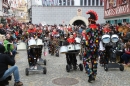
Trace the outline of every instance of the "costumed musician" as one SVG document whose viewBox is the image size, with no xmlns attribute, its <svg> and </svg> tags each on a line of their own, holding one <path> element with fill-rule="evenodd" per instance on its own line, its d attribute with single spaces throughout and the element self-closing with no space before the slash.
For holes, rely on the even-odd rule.
<svg viewBox="0 0 130 86">
<path fill-rule="evenodd" d="M 73 69 L 76 70 L 77 69 L 77 65 L 76 67 L 77 63 L 76 54 L 75 53 L 71 53 L 74 51 L 69 51 L 71 52 L 66 53 L 66 57 L 67 63 L 71 68 L 71 70 L 73 65 Z M 66 41 L 68 46 L 70 44 L 75 44 L 76 42 L 72 34 L 69 36 L 69 39 L 68 37 Z"/>
<path fill-rule="evenodd" d="M 28 28 L 27 33 L 30 35 L 28 36 L 33 36 L 35 39 L 36 35 L 36 27 L 35 29 L 31 23 L 29 26 L 29 30 Z"/>
</svg>

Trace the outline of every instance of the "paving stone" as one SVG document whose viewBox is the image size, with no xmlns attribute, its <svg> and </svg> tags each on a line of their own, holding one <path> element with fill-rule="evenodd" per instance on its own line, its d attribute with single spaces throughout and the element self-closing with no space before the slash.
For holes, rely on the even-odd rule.
<svg viewBox="0 0 130 86">
<path fill-rule="evenodd" d="M 73 85 L 74 86 L 130 86 L 130 68 L 126 66 L 124 71 L 120 71 L 119 69 L 110 69 L 106 72 L 103 67 L 99 66 L 98 67 L 98 73 L 95 82 L 91 83 L 89 83 L 87 82 L 88 78 L 87 74 L 83 71 L 78 70 L 74 71 L 66 72 L 66 59 L 64 54 L 60 54 L 60 57 L 57 57 L 49 55 L 45 56 L 45 58 L 42 54 L 42 58 L 47 60 L 47 66 L 44 65 L 42 66 L 47 68 L 47 74 L 42 74 L 42 72 L 33 72 L 29 73 L 29 76 L 26 76 L 25 73 L 25 68 L 29 68 L 28 63 L 27 55 L 26 51 L 17 51 L 20 53 L 16 55 L 16 65 L 18 66 L 21 80 L 23 82 L 24 86 L 59 86 L 55 84 L 54 85 L 53 80 L 59 78 L 64 78 L 66 77 L 75 79 L 79 81 L 77 84 Z M 10 85 L 8 86 L 13 86 L 14 80 L 13 78 L 11 82 L 10 80 Z M 80 61 L 78 56 L 77 55 L 78 64 L 83 62 L 81 60 Z M 68 85 L 61 85 L 64 86 L 70 86 Z"/>
</svg>

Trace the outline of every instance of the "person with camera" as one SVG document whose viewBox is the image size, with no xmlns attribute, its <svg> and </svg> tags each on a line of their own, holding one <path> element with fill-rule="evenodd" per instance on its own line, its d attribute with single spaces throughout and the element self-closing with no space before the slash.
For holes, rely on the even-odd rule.
<svg viewBox="0 0 130 86">
<path fill-rule="evenodd" d="M 5 52 L 6 54 L 10 54 L 11 51 L 14 58 L 16 54 L 16 51 L 13 43 L 14 39 L 9 33 L 8 35 L 7 33 L 6 38 L 3 43 L 5 48 Z"/>
<path fill-rule="evenodd" d="M 15 61 L 13 57 L 12 58 L 12 53 L 9 54 L 11 55 L 5 54 L 4 55 L 5 47 L 4 46 L 0 44 L 0 81 L 2 81 L 6 79 L 8 77 L 13 73 L 15 84 L 14 82 L 14 86 L 22 86 L 23 84 L 20 80 L 20 78 L 18 68 L 15 64 Z M 10 69 L 9 67 L 8 69 L 8 65 L 11 65 Z"/>
</svg>

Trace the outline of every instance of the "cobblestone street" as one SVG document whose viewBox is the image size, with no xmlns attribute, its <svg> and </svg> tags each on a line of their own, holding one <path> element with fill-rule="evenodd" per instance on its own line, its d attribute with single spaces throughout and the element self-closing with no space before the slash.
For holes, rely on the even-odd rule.
<svg viewBox="0 0 130 86">
<path fill-rule="evenodd" d="M 125 66 L 125 70 L 123 72 L 118 69 L 109 69 L 108 72 L 104 71 L 104 68 L 99 66 L 98 67 L 98 74 L 96 78 L 96 81 L 92 83 L 88 83 L 88 79 L 87 74 L 83 71 L 78 70 L 78 69 L 75 71 L 66 72 L 66 59 L 64 54 L 61 54 L 60 57 L 56 57 L 54 56 L 48 55 L 44 57 L 43 55 L 42 58 L 45 58 L 47 60 L 47 64 L 46 66 L 47 70 L 47 74 L 43 74 L 42 72 L 30 72 L 28 77 L 25 74 L 25 68 L 29 67 L 28 64 L 27 58 L 27 54 L 26 51 L 17 51 L 20 53 L 16 55 L 16 64 L 19 68 L 19 70 L 22 83 L 23 81 L 24 86 L 58 86 L 54 80 L 58 78 L 62 78 L 61 79 L 68 77 L 67 78 L 73 81 L 74 80 L 75 82 L 73 86 L 130 86 L 130 68 L 126 67 Z M 68 85 L 67 84 L 67 80 L 64 80 L 66 81 L 62 84 L 66 83 L 66 85 L 58 85 L 60 86 L 70 86 L 68 82 Z M 14 80 L 13 82 L 13 78 L 11 82 L 10 80 L 10 85 L 8 86 L 13 86 Z M 77 56 L 78 61 L 78 65 L 80 63 L 82 63 L 82 60 L 81 62 Z M 58 82 L 61 84 L 63 83 Z"/>
</svg>

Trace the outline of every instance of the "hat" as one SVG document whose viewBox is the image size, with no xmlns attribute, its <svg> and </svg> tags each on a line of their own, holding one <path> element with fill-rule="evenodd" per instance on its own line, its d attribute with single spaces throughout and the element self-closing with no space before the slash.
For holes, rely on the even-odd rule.
<svg viewBox="0 0 130 86">
<path fill-rule="evenodd" d="M 92 10 L 88 10 L 90 11 L 86 12 L 86 14 L 90 14 L 90 17 L 88 19 L 89 22 L 96 22 L 98 20 L 98 16 L 96 12 Z"/>
</svg>

